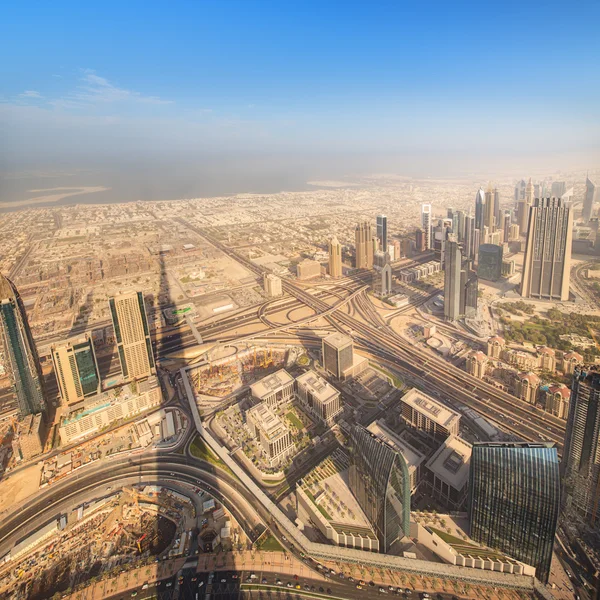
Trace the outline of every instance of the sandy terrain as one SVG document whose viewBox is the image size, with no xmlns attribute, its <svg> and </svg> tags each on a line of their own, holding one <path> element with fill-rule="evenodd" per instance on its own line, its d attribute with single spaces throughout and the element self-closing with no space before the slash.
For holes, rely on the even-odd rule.
<svg viewBox="0 0 600 600">
<path fill-rule="evenodd" d="M 111 188 L 100 186 L 94 187 L 66 187 L 43 189 L 39 189 L 29 190 L 29 193 L 35 193 L 50 192 L 61 189 L 60 193 L 38 196 L 23 200 L 12 202 L 0 202 L 0 209 L 5 208 L 12 208 L 28 206 L 32 205 L 58 202 L 63 199 L 71 196 L 106 191 Z"/>
<path fill-rule="evenodd" d="M 9 509 L 14 505 L 22 502 L 27 498 L 38 491 L 42 468 L 41 464 L 36 464 L 19 471 L 14 474 L 10 474 L 8 478 L 3 478 L 4 485 L 0 486 L 0 504 L 3 512 Z M 6 485 L 7 481 L 11 485 Z"/>
</svg>

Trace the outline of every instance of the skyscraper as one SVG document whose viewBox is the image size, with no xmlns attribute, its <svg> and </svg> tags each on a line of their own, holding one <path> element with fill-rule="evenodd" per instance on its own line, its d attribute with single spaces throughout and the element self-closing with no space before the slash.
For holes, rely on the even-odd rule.
<svg viewBox="0 0 600 600">
<path fill-rule="evenodd" d="M 495 225 L 495 207 L 494 194 L 490 184 L 485 194 L 484 217 L 484 221 L 483 223 L 484 227 L 488 227 L 488 231 L 490 232 L 494 231 Z"/>
<path fill-rule="evenodd" d="M 156 373 L 151 341 L 143 296 L 142 292 L 128 292 L 108 299 L 111 312 L 119 358 L 123 374 L 126 379 L 140 379 Z"/>
<path fill-rule="evenodd" d="M 330 240 L 329 245 L 329 275 L 334 278 L 338 278 L 342 276 L 342 250 L 341 245 L 336 236 Z"/>
<path fill-rule="evenodd" d="M 410 517 L 410 477 L 407 464 L 401 453 L 360 425 L 355 425 L 351 432 L 350 439 L 351 443 L 349 477 L 349 487 L 376 533 L 380 543 L 380 550 L 387 553 L 396 541 L 409 535 Z"/>
<path fill-rule="evenodd" d="M 506 243 L 509 241 L 510 237 L 511 215 L 511 211 L 505 211 L 502 223 L 503 233 L 503 242 Z"/>
<path fill-rule="evenodd" d="M 567 190 L 566 186 L 566 182 L 562 181 L 556 181 L 551 183 L 551 196 L 554 197 L 559 198 L 563 196 Z"/>
<path fill-rule="evenodd" d="M 481 186 L 476 195 L 475 202 L 475 228 L 483 231 L 484 223 L 485 194 Z"/>
<path fill-rule="evenodd" d="M 424 230 L 419 228 L 415 233 L 415 245 L 417 252 L 424 252 L 426 249 L 426 241 L 425 234 Z"/>
<path fill-rule="evenodd" d="M 583 204 L 582 217 L 584 222 L 587 223 L 589 222 L 592 215 L 593 207 L 596 198 L 596 187 L 594 183 L 586 176 L 586 190 L 584 199 Z"/>
<path fill-rule="evenodd" d="M 534 188 L 531 177 L 527 183 L 523 197 L 518 206 L 518 222 L 520 233 L 523 237 L 527 233 L 530 214 L 530 208 L 534 202 Z"/>
<path fill-rule="evenodd" d="M 502 266 L 503 250 L 502 246 L 491 244 L 483 244 L 479 247 L 478 264 L 477 273 L 480 278 L 489 281 L 497 281 L 501 278 Z"/>
<path fill-rule="evenodd" d="M 422 228 L 424 232 L 425 238 L 425 246 L 427 250 L 431 250 L 433 248 L 432 229 L 432 213 L 430 204 L 423 204 L 421 212 Z"/>
<path fill-rule="evenodd" d="M 343 379 L 345 374 L 353 365 L 354 359 L 352 338 L 343 334 L 338 332 L 329 335 L 322 339 L 322 356 L 323 366 L 325 370 L 338 379 Z"/>
<path fill-rule="evenodd" d="M 543 443 L 507 442 L 503 443 L 475 443 L 472 450 L 470 476 L 469 517 L 471 537 L 476 541 L 535 567 L 537 578 L 544 583 L 548 581 L 554 541 L 560 506 L 560 479 L 557 449 L 553 444 Z"/>
<path fill-rule="evenodd" d="M 82 401 L 88 396 L 96 394 L 101 391 L 99 371 L 92 341 L 87 334 L 83 339 L 53 346 L 51 350 L 52 360 L 61 398 L 64 404 L 70 408 Z"/>
<path fill-rule="evenodd" d="M 12 282 L 0 274 L 0 332 L 1 346 L 4 362 L 16 399 L 17 409 L 20 417 L 43 412 L 45 408 L 41 370 L 36 348 L 28 321 L 24 306 L 19 294 Z"/>
<path fill-rule="evenodd" d="M 515 207 L 518 211 L 519 204 L 523 199 L 525 194 L 526 184 L 525 180 L 520 180 L 522 181 L 518 182 L 515 188 L 514 198 L 515 202 Z"/>
<path fill-rule="evenodd" d="M 460 317 L 461 297 L 462 288 L 461 281 L 462 257 L 460 247 L 454 235 L 450 234 L 445 244 L 444 261 L 444 316 L 447 321 L 455 321 Z"/>
<path fill-rule="evenodd" d="M 528 298 L 539 298 L 564 301 L 569 299 L 569 287 L 572 234 L 572 211 L 563 200 L 554 198 L 536 199 L 530 210 L 529 227 L 527 237 L 521 285 L 521 296 Z"/>
<path fill-rule="evenodd" d="M 464 223 L 463 251 L 464 256 L 467 260 L 473 258 L 473 251 L 475 228 L 475 218 L 469 214 L 470 215 L 465 216 Z"/>
<path fill-rule="evenodd" d="M 384 253 L 387 252 L 388 245 L 387 234 L 387 216 L 383 215 L 378 215 L 376 219 L 376 229 L 377 237 L 379 241 L 379 247 Z"/>
<path fill-rule="evenodd" d="M 582 367 L 574 370 L 562 465 L 564 486 L 564 503 L 586 521 L 590 527 L 600 528 L 600 372 Z"/>
<path fill-rule="evenodd" d="M 501 218 L 500 203 L 500 199 L 499 190 L 495 187 L 493 191 L 494 207 L 494 225 L 497 229 L 502 226 Z"/>
<path fill-rule="evenodd" d="M 355 234 L 356 268 L 369 269 L 373 268 L 373 238 L 371 228 L 371 224 L 368 222 L 361 222 L 356 225 Z"/>
</svg>

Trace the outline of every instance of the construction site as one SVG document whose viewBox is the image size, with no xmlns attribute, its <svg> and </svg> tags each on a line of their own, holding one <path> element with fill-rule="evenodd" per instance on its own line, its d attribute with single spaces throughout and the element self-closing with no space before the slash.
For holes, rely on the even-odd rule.
<svg viewBox="0 0 600 600">
<path fill-rule="evenodd" d="M 40 600 L 51 597 L 57 592 L 62 593 L 90 580 L 136 565 L 153 562 L 158 557 L 183 555 L 188 550 L 192 537 L 187 528 L 196 522 L 196 507 L 189 497 L 167 488 L 158 486 L 146 486 L 142 488 L 125 487 L 114 493 L 81 505 L 69 514 L 60 515 L 16 544 L 11 551 L 0 559 L 0 598 Z"/>
<path fill-rule="evenodd" d="M 213 361 L 208 364 L 189 371 L 191 382 L 201 404 L 203 400 L 220 399 L 238 391 L 270 373 L 288 365 L 290 359 L 294 361 L 289 354 L 287 348 L 253 346 L 237 352 L 233 355 Z"/>
</svg>

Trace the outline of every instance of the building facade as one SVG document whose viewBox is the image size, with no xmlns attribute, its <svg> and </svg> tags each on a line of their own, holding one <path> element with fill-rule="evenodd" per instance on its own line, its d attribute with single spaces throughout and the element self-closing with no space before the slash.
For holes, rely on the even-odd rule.
<svg viewBox="0 0 600 600">
<path fill-rule="evenodd" d="M 481 188 L 476 192 L 475 205 L 475 229 L 483 230 L 485 215 L 484 217 L 485 203 L 486 199 L 484 190 Z"/>
<path fill-rule="evenodd" d="M 572 210 L 563 200 L 555 198 L 537 199 L 530 209 L 529 229 L 527 237 L 521 285 L 521 295 L 526 298 L 535 298 L 562 301 L 567 301 L 569 297 L 569 283 L 570 273 L 573 217 Z"/>
<path fill-rule="evenodd" d="M 451 435 L 458 435 L 459 431 L 460 418 L 460 414 L 417 389 L 413 388 L 406 393 L 400 400 L 402 417 L 411 426 L 423 432 L 436 439 L 444 439 Z"/>
<path fill-rule="evenodd" d="M 541 381 L 539 377 L 534 372 L 523 372 L 517 374 L 515 385 L 515 392 L 517 397 L 530 404 L 535 404 L 537 399 L 538 392 Z"/>
<path fill-rule="evenodd" d="M 461 297 L 462 289 L 461 282 L 462 254 L 458 243 L 452 234 L 446 242 L 445 247 L 444 276 L 444 318 L 448 321 L 457 321 L 461 315 L 460 309 L 461 305 Z"/>
<path fill-rule="evenodd" d="M 582 218 L 584 223 L 588 223 L 592 217 L 593 208 L 596 198 L 596 185 L 586 176 L 586 188 L 583 205 L 582 214 Z"/>
<path fill-rule="evenodd" d="M 550 571 L 555 535 L 560 507 L 560 478 L 557 448 L 551 444 L 539 444 L 520 442 L 501 443 L 476 443 L 472 449 L 470 475 L 469 508 L 470 535 L 476 541 L 535 567 L 537 579 L 547 584 Z"/>
<path fill-rule="evenodd" d="M 349 487 L 378 537 L 380 551 L 387 553 L 396 541 L 408 536 L 410 531 L 410 479 L 407 465 L 402 455 L 385 442 L 360 425 L 355 425 L 350 434 L 351 450 L 351 462 L 349 470 Z"/>
<path fill-rule="evenodd" d="M 477 273 L 480 278 L 489 281 L 498 281 L 502 275 L 502 266 L 503 250 L 502 246 L 487 243 L 481 245 L 479 248 Z"/>
<path fill-rule="evenodd" d="M 321 276 L 321 265 L 318 261 L 306 259 L 297 264 L 297 275 L 298 279 L 303 280 L 319 277 Z"/>
<path fill-rule="evenodd" d="M 329 252 L 329 260 L 328 267 L 329 275 L 333 278 L 338 278 L 342 277 L 342 247 L 336 236 L 329 241 L 328 254 Z"/>
<path fill-rule="evenodd" d="M 337 416 L 343 412 L 342 404 L 340 392 L 333 387 L 328 382 L 313 371 L 310 370 L 296 378 L 295 385 L 296 395 L 306 410 L 314 417 L 315 417 L 322 423 L 329 426 L 333 424 Z"/>
<path fill-rule="evenodd" d="M 45 405 L 43 383 L 39 359 L 23 303 L 19 294 L 12 282 L 0 274 L 0 343 L 5 366 L 16 400 L 16 407 L 20 418 L 45 411 Z"/>
<path fill-rule="evenodd" d="M 340 379 L 344 378 L 344 373 L 352 367 L 354 361 L 353 352 L 353 342 L 351 337 L 338 333 L 334 333 L 322 339 L 322 360 L 324 369 L 336 378 Z"/>
<path fill-rule="evenodd" d="M 378 215 L 376 219 L 376 235 L 379 242 L 379 249 L 385 253 L 388 249 L 387 228 L 387 215 Z"/>
<path fill-rule="evenodd" d="M 466 369 L 469 374 L 480 379 L 483 379 L 486 373 L 486 371 L 488 360 L 485 354 L 481 351 L 472 351 L 467 355 L 466 362 Z"/>
<path fill-rule="evenodd" d="M 249 429 L 252 434 L 259 442 L 264 455 L 271 467 L 279 464 L 294 451 L 294 444 L 289 430 L 281 420 L 266 403 L 262 402 L 249 409 L 246 413 L 247 424 Z"/>
<path fill-rule="evenodd" d="M 28 460 L 42 453 L 44 449 L 46 434 L 46 429 L 42 413 L 28 415 L 18 423 L 15 435 L 12 442 L 13 453 L 17 461 Z"/>
<path fill-rule="evenodd" d="M 424 241 L 425 249 L 429 250 L 433 249 L 433 225 L 432 218 L 433 220 L 432 209 L 431 204 L 423 204 L 421 210 L 421 223 L 422 229 L 424 233 Z"/>
<path fill-rule="evenodd" d="M 59 345 L 52 346 L 51 351 L 52 360 L 62 402 L 70 411 L 74 408 L 88 396 L 100 393 L 101 387 L 99 371 L 95 354 L 93 342 L 90 336 L 86 335 L 81 339 Z"/>
<path fill-rule="evenodd" d="M 373 237 L 370 222 L 361 222 L 356 225 L 355 230 L 355 242 L 356 268 L 361 269 L 371 269 L 373 266 L 373 256 L 374 252 L 373 243 Z"/>
<path fill-rule="evenodd" d="M 267 296 L 271 298 L 280 296 L 283 294 L 281 278 L 271 273 L 264 275 L 263 279 L 264 289 Z"/>
<path fill-rule="evenodd" d="M 150 334 L 143 296 L 141 292 L 122 293 L 109 299 L 109 303 L 121 367 L 125 379 L 140 379 L 151 376 L 156 373 Z"/>
<path fill-rule="evenodd" d="M 251 385 L 250 389 L 252 397 L 259 401 L 264 403 L 271 408 L 274 408 L 293 399 L 294 393 L 294 379 L 286 370 L 280 369 L 279 371 L 267 376 Z"/>
</svg>

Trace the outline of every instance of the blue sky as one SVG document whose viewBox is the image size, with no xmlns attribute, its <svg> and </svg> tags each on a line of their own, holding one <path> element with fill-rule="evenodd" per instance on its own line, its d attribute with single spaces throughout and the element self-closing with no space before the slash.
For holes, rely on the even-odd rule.
<svg viewBox="0 0 600 600">
<path fill-rule="evenodd" d="M 542 162 L 558 155 L 568 161 L 597 161 L 600 142 L 600 2 L 309 2 L 199 1 L 191 2 L 16 2 L 4 4 L 0 26 L 0 134 L 7 142 L 0 150 L 0 159 L 15 165 L 21 160 L 95 160 L 127 154 L 159 156 L 163 153 L 232 154 L 283 153 L 293 156 L 358 153 L 440 156 L 488 157 L 489 166 L 500 156 L 512 155 Z"/>
</svg>

